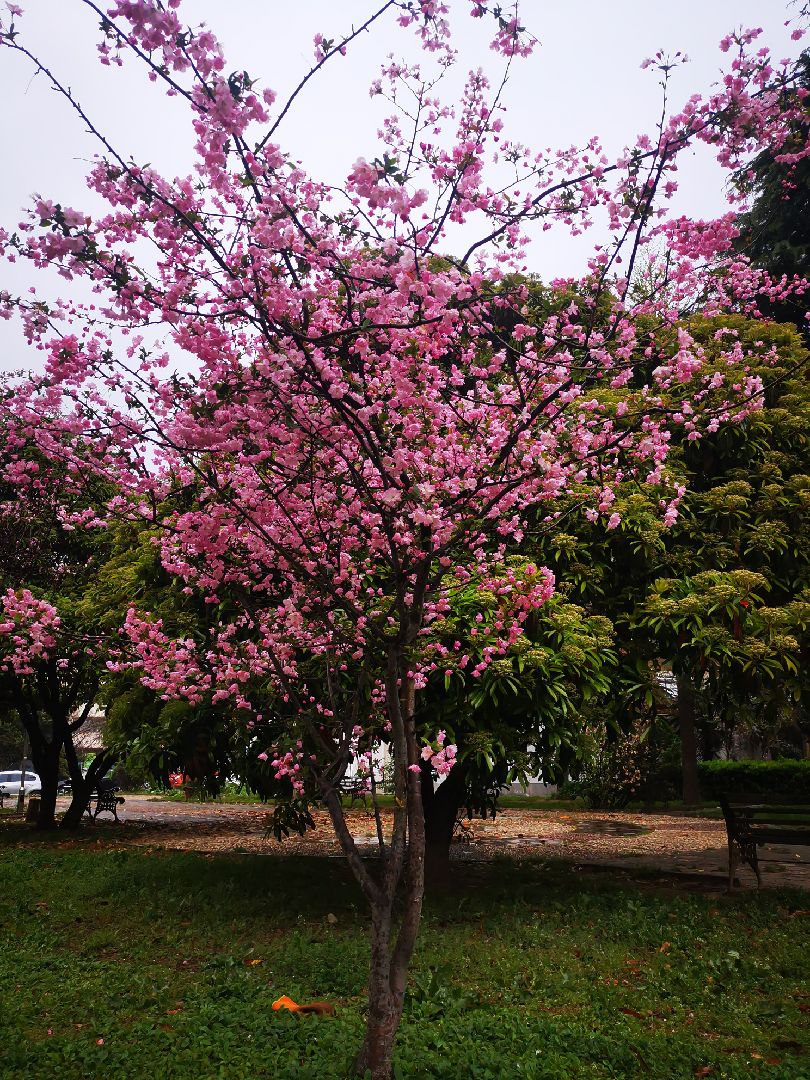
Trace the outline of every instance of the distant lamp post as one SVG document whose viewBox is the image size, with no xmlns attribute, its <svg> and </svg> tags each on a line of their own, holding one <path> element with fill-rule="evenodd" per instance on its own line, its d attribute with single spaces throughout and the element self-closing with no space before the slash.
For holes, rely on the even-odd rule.
<svg viewBox="0 0 810 1080">
<path fill-rule="evenodd" d="M 18 795 L 17 808 L 17 813 L 22 814 L 24 810 L 25 790 L 26 763 L 28 758 L 29 749 L 27 732 L 24 732 L 23 741 L 22 759 L 20 766 L 20 787 Z"/>
</svg>

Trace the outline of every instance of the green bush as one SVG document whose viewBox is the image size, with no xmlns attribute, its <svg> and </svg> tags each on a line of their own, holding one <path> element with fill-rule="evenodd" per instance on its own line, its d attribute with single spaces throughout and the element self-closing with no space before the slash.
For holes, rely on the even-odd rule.
<svg viewBox="0 0 810 1080">
<path fill-rule="evenodd" d="M 581 759 L 576 775 L 560 786 L 559 793 L 562 798 L 571 799 L 582 798 L 589 809 L 610 811 L 623 809 L 631 802 L 641 802 L 645 804 L 664 803 L 681 796 L 680 742 L 670 725 L 659 720 L 654 727 L 638 721 L 630 731 L 617 731 L 604 723 L 587 726 L 580 740 Z"/>
<path fill-rule="evenodd" d="M 624 809 L 630 801 L 638 795 L 643 777 L 641 769 L 645 732 L 639 725 L 627 732 L 613 730 L 602 720 L 585 727 L 580 738 L 580 754 L 579 775 L 566 783 L 560 792 L 567 798 L 583 798 L 588 809 L 610 811 Z"/>
<path fill-rule="evenodd" d="M 701 790 L 705 798 L 717 798 L 721 793 L 736 794 L 756 794 L 784 797 L 785 802 L 810 803 L 810 761 L 782 759 L 771 761 L 744 760 L 740 761 L 715 760 L 700 762 L 699 769 Z"/>
</svg>

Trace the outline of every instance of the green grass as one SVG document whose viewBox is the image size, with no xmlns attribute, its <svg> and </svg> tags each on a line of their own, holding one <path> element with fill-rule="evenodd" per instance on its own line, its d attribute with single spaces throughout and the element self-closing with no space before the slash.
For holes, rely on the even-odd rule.
<svg viewBox="0 0 810 1080">
<path fill-rule="evenodd" d="M 566 799 L 547 796 L 513 795 L 502 795 L 498 801 L 499 809 L 538 810 L 560 810 L 564 811 L 582 809 L 585 805 L 583 799 Z"/>
<path fill-rule="evenodd" d="M 170 1080 L 344 1078 L 362 1034 L 367 954 L 364 905 L 341 860 L 169 853 L 97 846 L 94 835 L 60 844 L 33 838 L 4 845 L 0 897 L 0 1038 L 4 1076 Z M 428 902 L 397 1054 L 398 1076 L 420 1078 L 534 1078 L 548 1080 L 736 1078 L 765 1077 L 795 1080 L 810 1077 L 809 898 L 800 893 L 746 893 L 732 898 L 678 893 L 651 880 L 634 882 L 603 873 L 588 875 L 561 864 L 505 863 L 461 865 L 450 888 Z M 270 1004 L 283 993 L 299 1001 L 326 999 L 337 1006 L 335 1018 L 301 1018 L 271 1011 Z"/>
<path fill-rule="evenodd" d="M 204 793 L 195 793 L 188 800 L 183 789 L 167 788 L 133 792 L 137 794 L 145 794 L 155 800 L 166 801 L 199 803 L 240 804 L 263 806 L 268 805 L 266 801 L 262 801 L 259 796 L 246 790 L 228 787 L 215 797 Z"/>
<path fill-rule="evenodd" d="M 504 795 L 499 798 L 499 809 L 537 810 L 569 810 L 582 809 L 585 805 L 583 799 L 559 799 L 543 796 Z M 272 801 L 268 804 L 246 790 L 234 790 L 229 788 L 216 797 L 194 795 L 190 801 L 195 802 L 238 803 L 263 806 L 272 805 Z M 183 802 L 187 801 L 183 789 L 166 789 L 147 793 L 156 799 Z M 393 794 L 378 794 L 380 807 L 391 809 L 395 803 Z M 345 797 L 344 802 L 348 807 L 350 800 Z M 354 805 L 361 805 L 359 801 Z"/>
</svg>

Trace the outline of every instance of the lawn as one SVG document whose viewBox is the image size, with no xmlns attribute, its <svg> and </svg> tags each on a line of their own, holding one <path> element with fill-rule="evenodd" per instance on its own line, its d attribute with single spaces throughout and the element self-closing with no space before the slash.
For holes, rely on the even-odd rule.
<svg viewBox="0 0 810 1080">
<path fill-rule="evenodd" d="M 338 1078 L 345 1076 L 362 1031 L 366 958 L 363 904 L 340 859 L 213 856 L 100 847 L 90 838 L 59 845 L 34 839 L 4 847 L 0 908 L 0 1040 L 4 1076 L 139 1078 Z M 652 880 L 631 881 L 537 862 L 518 865 L 505 862 L 460 866 L 451 888 L 429 901 L 397 1055 L 400 1077 L 661 1078 L 810 1078 L 810 910 L 805 894 L 748 892 L 735 898 L 679 893 Z M 271 1011 L 271 1002 L 284 993 L 299 1001 L 322 999 L 335 1003 L 336 1017 L 300 1017 Z"/>
</svg>

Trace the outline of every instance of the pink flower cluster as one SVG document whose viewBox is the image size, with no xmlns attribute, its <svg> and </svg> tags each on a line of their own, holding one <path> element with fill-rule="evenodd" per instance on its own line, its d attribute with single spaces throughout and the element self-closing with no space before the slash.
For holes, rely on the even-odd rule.
<svg viewBox="0 0 810 1080">
<path fill-rule="evenodd" d="M 16 591 L 9 589 L 0 598 L 0 606 L 2 610 L 0 625 L 0 668 L 13 671 L 18 676 L 35 674 L 35 663 L 51 658 L 56 647 L 61 620 L 55 607 L 47 601 L 35 597 L 28 588 Z"/>
<path fill-rule="evenodd" d="M 443 777 L 449 773 L 455 763 L 457 754 L 457 746 L 453 744 L 446 744 L 446 734 L 445 730 L 440 730 L 437 734 L 433 745 L 427 743 L 422 747 L 421 754 L 422 760 L 429 763 L 438 776 Z M 409 769 L 419 771 L 419 765 L 413 766 Z"/>
</svg>

